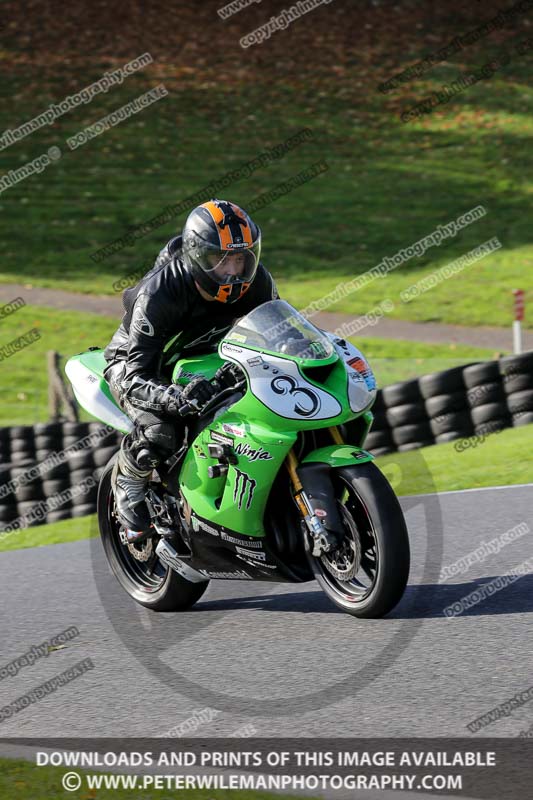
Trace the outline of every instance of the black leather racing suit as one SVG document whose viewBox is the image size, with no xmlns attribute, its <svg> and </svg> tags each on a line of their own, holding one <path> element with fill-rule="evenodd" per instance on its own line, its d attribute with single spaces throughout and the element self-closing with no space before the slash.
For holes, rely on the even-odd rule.
<svg viewBox="0 0 533 800">
<path fill-rule="evenodd" d="M 260 264 L 251 286 L 241 299 L 232 304 L 206 301 L 202 298 L 181 259 L 181 235 L 169 240 L 157 258 L 153 267 L 136 286 L 126 289 L 123 294 L 124 315 L 121 323 L 104 353 L 107 364 L 104 375 L 118 403 L 134 424 L 134 429 L 127 435 L 123 444 L 134 458 L 143 450 L 149 450 L 151 466 L 155 466 L 174 452 L 181 443 L 176 438 L 178 429 L 183 438 L 183 426 L 179 427 L 179 416 L 167 414 L 168 391 L 173 365 L 178 357 L 215 351 L 219 341 L 237 319 L 263 303 L 278 297 L 276 286 L 269 272 Z M 164 352 L 165 345 L 171 340 L 171 346 Z"/>
</svg>

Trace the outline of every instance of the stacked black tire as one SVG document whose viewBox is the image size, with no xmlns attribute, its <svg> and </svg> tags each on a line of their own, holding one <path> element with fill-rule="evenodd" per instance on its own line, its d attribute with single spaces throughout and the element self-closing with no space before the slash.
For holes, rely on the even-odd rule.
<svg viewBox="0 0 533 800">
<path fill-rule="evenodd" d="M 518 356 L 510 356 L 500 359 L 499 368 L 506 402 L 512 425 L 516 427 L 533 423 L 533 353 L 531 351 Z"/>
<path fill-rule="evenodd" d="M 58 496 L 92 477 L 97 479 L 99 472 L 119 446 L 121 434 L 112 430 L 97 438 L 96 447 L 86 447 L 70 454 L 65 460 L 50 467 L 40 476 L 10 491 L 8 485 L 14 479 L 27 474 L 32 467 L 42 464 L 48 457 L 61 453 L 68 447 L 77 443 L 87 435 L 104 430 L 100 423 L 75 423 L 65 422 L 12 427 L 0 429 L 0 528 L 20 517 L 24 517 L 45 501 L 50 501 L 55 496 L 57 508 L 48 510 L 42 518 L 30 521 L 27 527 L 95 513 L 97 486 L 90 486 L 86 492 L 67 499 Z"/>
<path fill-rule="evenodd" d="M 467 388 L 467 394 L 475 435 L 486 435 L 510 427 L 512 422 L 506 400 L 500 368 L 498 360 L 473 365 L 465 369 L 464 374 L 465 383 Z"/>
<path fill-rule="evenodd" d="M 420 385 L 431 430 L 435 443 L 443 443 L 472 435 L 474 431 L 464 377 L 465 370 L 470 367 L 461 366 L 438 373 L 429 374 L 420 378 Z"/>
<path fill-rule="evenodd" d="M 422 396 L 420 380 L 416 379 L 386 386 L 383 390 L 383 399 L 387 410 L 386 417 L 392 432 L 392 437 L 396 451 L 405 451 L 420 448 L 434 443 Z"/>
<path fill-rule="evenodd" d="M 16 498 L 13 493 L 7 493 L 3 487 L 11 480 L 11 447 L 10 428 L 0 428 L 0 529 L 17 517 L 17 503 Z"/>
</svg>

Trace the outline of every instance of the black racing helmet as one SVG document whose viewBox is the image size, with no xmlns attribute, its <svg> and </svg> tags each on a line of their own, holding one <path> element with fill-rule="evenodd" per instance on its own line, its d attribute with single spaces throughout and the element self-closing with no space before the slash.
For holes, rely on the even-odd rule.
<svg viewBox="0 0 533 800">
<path fill-rule="evenodd" d="M 195 208 L 189 215 L 182 232 L 183 242 L 182 249 L 183 259 L 192 276 L 205 292 L 220 302 L 232 303 L 238 300 L 249 288 L 258 268 L 261 248 L 261 230 L 238 205 L 223 200 L 213 199 Z"/>
</svg>

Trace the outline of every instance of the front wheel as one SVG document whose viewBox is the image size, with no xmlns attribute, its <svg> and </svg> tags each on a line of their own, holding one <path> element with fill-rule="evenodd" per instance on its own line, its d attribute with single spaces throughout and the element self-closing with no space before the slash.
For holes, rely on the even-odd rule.
<svg viewBox="0 0 533 800">
<path fill-rule="evenodd" d="M 345 536 L 339 548 L 318 558 L 312 556 L 308 546 L 307 556 L 316 579 L 324 591 L 336 605 L 352 615 L 362 618 L 375 618 L 382 617 L 393 609 L 402 597 L 408 580 L 410 563 L 410 551 L 407 529 L 401 506 L 390 484 L 375 464 L 368 462 L 357 466 L 334 469 L 331 473 L 340 514 L 344 524 Z"/>
<path fill-rule="evenodd" d="M 137 544 L 124 545 L 119 537 L 120 526 L 114 512 L 114 496 L 111 484 L 111 475 L 115 459 L 114 457 L 107 465 L 100 479 L 97 504 L 98 519 L 101 538 L 108 562 L 115 576 L 125 591 L 139 604 L 156 611 L 173 611 L 186 610 L 199 600 L 206 590 L 209 582 L 191 583 L 160 561 L 155 551 L 159 539 L 157 535 Z"/>
</svg>

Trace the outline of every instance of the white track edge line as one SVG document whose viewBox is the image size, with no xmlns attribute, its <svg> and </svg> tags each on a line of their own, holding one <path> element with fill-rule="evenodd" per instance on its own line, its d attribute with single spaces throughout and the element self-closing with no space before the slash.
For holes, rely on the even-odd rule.
<svg viewBox="0 0 533 800">
<path fill-rule="evenodd" d="M 496 486 L 471 488 L 459 490 L 448 490 L 440 492 L 432 492 L 402 495 L 398 495 L 399 498 L 406 497 L 422 497 L 430 495 L 446 495 L 450 494 L 486 491 L 500 490 L 504 489 L 533 488 L 533 483 L 529 483 L 527 484 L 515 484 Z"/>
</svg>

